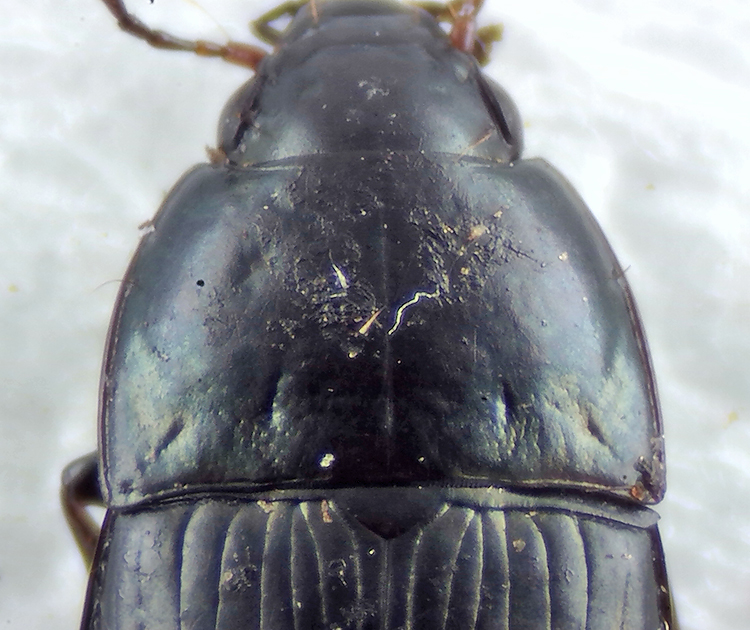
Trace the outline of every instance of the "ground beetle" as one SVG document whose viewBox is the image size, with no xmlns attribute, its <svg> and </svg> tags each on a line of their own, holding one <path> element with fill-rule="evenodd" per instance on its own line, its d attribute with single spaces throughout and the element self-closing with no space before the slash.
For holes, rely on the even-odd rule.
<svg viewBox="0 0 750 630">
<path fill-rule="evenodd" d="M 255 29 L 276 47 L 273 55 L 248 45 L 184 41 L 149 28 L 128 13 L 120 0 L 104 0 L 123 28 L 155 45 L 222 57 L 255 68 L 255 77 L 235 94 L 221 117 L 218 147 L 175 186 L 150 226 L 122 284 L 109 334 L 103 370 L 99 453 L 75 462 L 64 472 L 63 501 L 78 541 L 93 564 L 82 629 L 416 629 L 667 629 L 675 626 L 655 513 L 646 507 L 665 493 L 662 430 L 647 346 L 627 280 L 594 219 L 570 185 L 543 160 L 521 160 L 522 124 L 512 100 L 477 69 L 495 31 L 474 28 L 480 0 L 414 7 L 383 0 L 291 2 L 260 19 Z M 108 507 L 101 534 L 85 513 L 85 506 L 100 500 Z M 269 25 L 284 13 L 295 16 L 282 36 Z"/>
</svg>

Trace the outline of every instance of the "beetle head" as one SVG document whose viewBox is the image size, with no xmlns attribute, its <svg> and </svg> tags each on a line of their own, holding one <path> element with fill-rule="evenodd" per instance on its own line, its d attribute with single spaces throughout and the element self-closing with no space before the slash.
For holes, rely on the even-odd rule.
<svg viewBox="0 0 750 630">
<path fill-rule="evenodd" d="M 223 113 L 218 145 L 231 164 L 246 165 L 310 155 L 349 152 L 431 152 L 510 163 L 521 155 L 522 127 L 517 109 L 506 93 L 483 76 L 473 56 L 455 49 L 434 18 L 425 11 L 393 2 L 333 0 L 314 5 L 307 4 L 298 12 L 279 41 L 276 52 L 262 61 L 254 79 L 237 92 Z"/>
</svg>

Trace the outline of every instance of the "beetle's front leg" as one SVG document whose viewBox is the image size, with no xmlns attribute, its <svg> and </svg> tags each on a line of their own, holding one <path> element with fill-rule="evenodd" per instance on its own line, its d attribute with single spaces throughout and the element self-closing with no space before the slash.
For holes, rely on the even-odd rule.
<svg viewBox="0 0 750 630">
<path fill-rule="evenodd" d="M 63 471 L 60 497 L 65 517 L 85 561 L 88 567 L 92 565 L 100 531 L 100 527 L 85 508 L 94 505 L 105 507 L 98 476 L 98 454 L 93 452 L 70 463 Z"/>
<path fill-rule="evenodd" d="M 308 4 L 309 0 L 287 0 L 264 14 L 250 24 L 253 34 L 262 41 L 270 45 L 275 46 L 281 39 L 282 33 L 271 26 L 272 22 L 283 16 L 293 17 L 304 5 Z M 315 2 L 309 2 L 314 15 L 316 12 Z"/>
</svg>

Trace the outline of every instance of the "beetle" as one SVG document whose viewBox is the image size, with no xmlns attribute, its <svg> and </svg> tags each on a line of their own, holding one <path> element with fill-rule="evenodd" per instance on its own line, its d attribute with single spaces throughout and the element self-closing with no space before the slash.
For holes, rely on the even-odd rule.
<svg viewBox="0 0 750 630">
<path fill-rule="evenodd" d="M 586 205 L 562 176 L 543 160 L 523 160 L 521 118 L 509 96 L 478 69 L 496 30 L 476 28 L 479 0 L 419 8 L 384 0 L 338 0 L 286 3 L 256 22 L 256 31 L 276 48 L 271 55 L 252 45 L 183 40 L 145 26 L 118 0 L 103 0 L 125 30 L 157 46 L 219 57 L 255 69 L 255 76 L 233 96 L 221 117 L 217 149 L 178 182 L 152 221 L 122 283 L 109 332 L 101 382 L 99 452 L 75 462 L 63 472 L 63 507 L 84 554 L 93 565 L 81 628 L 370 628 L 651 629 L 676 627 L 655 515 L 646 505 L 660 501 L 665 491 L 662 427 L 649 355 L 636 306 L 620 265 Z M 84 509 L 97 501 L 108 507 L 100 533 Z M 269 25 L 284 13 L 294 15 L 283 35 Z"/>
</svg>

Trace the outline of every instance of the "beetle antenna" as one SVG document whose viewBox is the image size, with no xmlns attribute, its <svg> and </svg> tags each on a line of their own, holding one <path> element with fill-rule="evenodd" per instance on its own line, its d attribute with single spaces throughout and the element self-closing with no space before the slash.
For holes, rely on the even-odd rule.
<svg viewBox="0 0 750 630">
<path fill-rule="evenodd" d="M 102 0 L 116 19 L 121 29 L 128 33 L 145 41 L 155 48 L 193 52 L 201 56 L 220 57 L 226 61 L 254 69 L 266 55 L 266 51 L 261 48 L 247 44 L 231 41 L 225 44 L 220 44 L 204 40 L 187 40 L 179 38 L 160 30 L 152 29 L 134 15 L 128 12 L 123 0 Z"/>
<path fill-rule="evenodd" d="M 477 15 L 483 4 L 484 0 L 451 0 L 445 4 L 428 0 L 421 0 L 413 3 L 429 13 L 440 22 L 450 24 L 449 38 L 453 47 L 474 56 L 482 66 L 488 62 L 492 44 L 501 40 L 503 29 L 501 24 L 494 24 L 477 28 Z"/>
<path fill-rule="evenodd" d="M 459 50 L 472 54 L 474 50 L 477 35 L 476 18 L 477 14 L 484 0 L 460 0 L 459 2 L 449 3 L 447 7 L 452 19 L 452 26 L 449 37 L 453 46 Z"/>
</svg>

